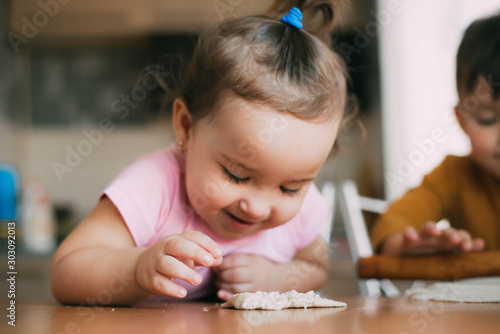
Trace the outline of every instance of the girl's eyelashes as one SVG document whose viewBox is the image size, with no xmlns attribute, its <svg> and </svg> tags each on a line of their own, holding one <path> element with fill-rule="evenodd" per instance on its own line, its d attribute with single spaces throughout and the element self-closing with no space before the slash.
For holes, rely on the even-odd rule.
<svg viewBox="0 0 500 334">
<path fill-rule="evenodd" d="M 280 186 L 280 190 L 285 194 L 291 196 L 297 195 L 299 193 L 300 189 L 289 189 L 282 186 Z"/>
<path fill-rule="evenodd" d="M 235 175 L 230 172 L 224 166 L 220 166 L 222 167 L 223 174 L 228 180 L 233 182 L 237 184 L 245 183 L 249 181 L 250 179 L 249 177 L 245 178 L 241 178 Z M 299 194 L 301 188 L 297 189 L 291 189 L 281 186 L 280 187 L 281 192 L 285 194 L 285 195 L 292 196 Z"/>
<path fill-rule="evenodd" d="M 238 177 L 231 173 L 224 167 L 222 166 L 223 173 L 226 178 L 231 181 L 237 183 L 235 184 L 244 183 L 250 180 L 250 178 L 242 178 Z"/>
</svg>

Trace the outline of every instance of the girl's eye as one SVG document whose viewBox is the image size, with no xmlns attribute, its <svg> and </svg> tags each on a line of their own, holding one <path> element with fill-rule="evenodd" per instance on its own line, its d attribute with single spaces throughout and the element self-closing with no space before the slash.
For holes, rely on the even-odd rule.
<svg viewBox="0 0 500 334">
<path fill-rule="evenodd" d="M 250 178 L 242 178 L 238 177 L 231 173 L 224 167 L 222 167 L 223 171 L 223 173 L 227 179 L 237 184 L 242 183 L 244 183 L 250 180 Z"/>
<path fill-rule="evenodd" d="M 290 196 L 297 195 L 299 193 L 300 189 L 301 188 L 297 189 L 289 189 L 282 186 L 280 186 L 280 190 L 285 194 Z"/>
<path fill-rule="evenodd" d="M 499 119 L 495 118 L 493 118 L 479 119 L 478 117 L 477 122 L 478 124 L 483 126 L 487 126 L 494 125 L 497 121 Z"/>
</svg>

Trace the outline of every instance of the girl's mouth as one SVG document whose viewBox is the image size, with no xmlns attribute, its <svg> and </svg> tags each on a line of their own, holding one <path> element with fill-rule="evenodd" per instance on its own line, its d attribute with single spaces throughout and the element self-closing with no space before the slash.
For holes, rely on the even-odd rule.
<svg viewBox="0 0 500 334">
<path fill-rule="evenodd" d="M 255 223 L 248 222 L 240 219 L 230 213 L 226 211 L 226 212 L 230 218 L 233 225 L 239 229 L 247 229 L 253 226 L 254 224 Z"/>
</svg>

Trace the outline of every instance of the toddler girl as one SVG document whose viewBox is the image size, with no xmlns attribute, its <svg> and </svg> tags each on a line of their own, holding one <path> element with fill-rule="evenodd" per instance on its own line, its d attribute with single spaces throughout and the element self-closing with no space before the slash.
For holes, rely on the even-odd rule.
<svg viewBox="0 0 500 334">
<path fill-rule="evenodd" d="M 319 288 L 326 280 L 329 255 L 320 234 L 330 209 L 312 182 L 333 146 L 346 104 L 346 71 L 342 59 L 329 48 L 328 32 L 332 26 L 337 9 L 329 1 L 276 1 L 267 15 L 280 18 L 296 3 L 297 7 L 281 20 L 263 16 L 228 19 L 201 36 L 178 93 L 173 102 L 173 123 L 177 145 L 140 158 L 122 172 L 103 193 L 97 206 L 65 240 L 55 254 L 51 268 L 51 282 L 54 297 L 62 303 L 75 303 L 129 305 L 156 295 L 164 299 L 201 298 L 217 291 L 218 298 L 227 300 L 233 293 L 263 291 L 309 290 Z M 302 22 L 300 9 L 309 20 Z"/>
</svg>

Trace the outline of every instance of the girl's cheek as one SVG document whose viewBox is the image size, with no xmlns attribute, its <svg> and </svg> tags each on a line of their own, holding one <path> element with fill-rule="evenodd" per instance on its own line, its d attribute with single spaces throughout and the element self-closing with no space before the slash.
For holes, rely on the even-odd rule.
<svg viewBox="0 0 500 334">
<path fill-rule="evenodd" d="M 302 201 L 299 199 L 295 199 L 291 201 L 283 201 L 275 206 L 276 213 L 275 218 L 276 225 L 281 225 L 287 222 L 293 218 L 297 214 L 300 209 Z"/>
<path fill-rule="evenodd" d="M 221 208 L 226 207 L 230 205 L 239 200 L 238 196 L 238 192 L 234 188 L 234 186 L 230 186 L 213 183 L 208 186 L 207 196 L 211 203 L 211 206 Z"/>
</svg>

